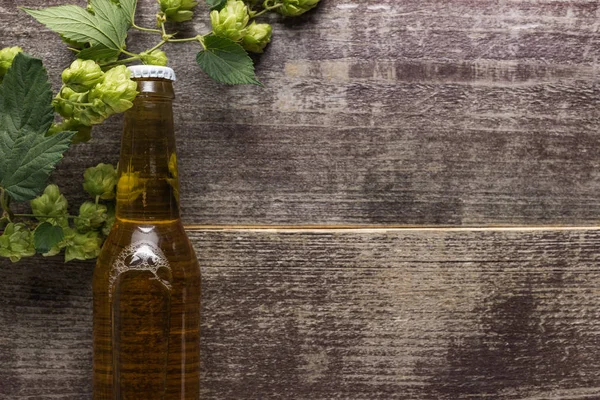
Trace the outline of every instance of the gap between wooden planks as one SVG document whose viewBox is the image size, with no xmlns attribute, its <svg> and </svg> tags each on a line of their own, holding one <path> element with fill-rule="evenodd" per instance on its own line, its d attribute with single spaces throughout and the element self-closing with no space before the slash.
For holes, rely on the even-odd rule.
<svg viewBox="0 0 600 400">
<path fill-rule="evenodd" d="M 406 226 L 364 225 L 203 225 L 187 224 L 184 228 L 189 231 L 281 231 L 295 232 L 311 231 L 362 232 L 401 231 L 411 232 L 418 231 L 445 231 L 450 232 L 455 231 L 459 232 L 474 231 L 580 231 L 587 231 L 600 230 L 600 226 L 569 226 L 563 225 L 553 226 L 549 225 L 531 226 L 508 225 L 490 226 Z"/>
</svg>

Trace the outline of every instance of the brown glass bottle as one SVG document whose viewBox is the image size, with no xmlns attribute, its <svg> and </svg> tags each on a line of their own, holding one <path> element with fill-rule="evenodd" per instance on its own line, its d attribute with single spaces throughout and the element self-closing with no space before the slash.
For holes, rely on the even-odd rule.
<svg viewBox="0 0 600 400">
<path fill-rule="evenodd" d="M 117 190 L 116 221 L 98 259 L 93 278 L 94 337 L 93 400 L 199 400 L 200 271 L 193 249 L 187 237 L 180 219 L 178 197 L 178 182 L 172 112 L 173 88 L 171 80 L 158 78 L 138 79 L 138 95 L 132 108 L 126 112 L 122 139 Z"/>
</svg>

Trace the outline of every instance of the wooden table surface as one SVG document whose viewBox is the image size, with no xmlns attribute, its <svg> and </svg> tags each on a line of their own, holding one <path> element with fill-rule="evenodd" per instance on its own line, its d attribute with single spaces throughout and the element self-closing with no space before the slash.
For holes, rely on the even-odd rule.
<svg viewBox="0 0 600 400">
<path fill-rule="evenodd" d="M 273 17 L 274 40 L 258 63 L 257 74 L 266 87 L 226 87 L 210 81 L 193 63 L 196 49 L 186 46 L 166 47 L 178 76 L 175 110 L 184 220 L 203 267 L 202 400 L 455 399 L 600 400 L 600 226 L 600 79 L 600 0 L 323 0 L 319 8 L 294 21 Z M 0 400 L 79 400 L 91 398 L 91 262 L 63 263 L 60 258 L 36 258 L 16 264 L 0 259 Z M 17 45 L 43 59 L 57 87 L 60 72 L 73 58 L 56 36 L 16 9 L 17 5 L 36 7 L 64 4 L 64 0 L 3 0 L 0 4 L 0 47 Z M 53 176 L 76 208 L 84 198 L 80 185 L 84 169 L 99 162 L 117 162 L 122 119 L 114 118 L 94 132 L 93 142 L 73 147 Z M 210 23 L 203 3 L 196 19 L 182 28 L 184 36 L 205 31 Z M 156 11 L 155 0 L 142 0 L 137 22 L 150 26 Z M 150 43 L 144 34 L 133 33 L 132 50 L 138 50 Z"/>
</svg>

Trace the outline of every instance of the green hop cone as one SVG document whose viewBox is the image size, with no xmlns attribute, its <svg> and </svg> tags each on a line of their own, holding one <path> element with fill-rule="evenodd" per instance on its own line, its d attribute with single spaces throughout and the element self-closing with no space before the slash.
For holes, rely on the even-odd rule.
<svg viewBox="0 0 600 400">
<path fill-rule="evenodd" d="M 137 83 L 130 79 L 131 72 L 122 64 L 109 70 L 104 75 L 103 80 L 90 91 L 88 99 L 93 105 L 91 110 L 100 115 L 109 115 L 123 112 L 132 107 L 135 98 L 137 94 Z"/>
<path fill-rule="evenodd" d="M 74 221 L 75 226 L 79 232 L 83 233 L 100 228 L 106 221 L 108 216 L 107 213 L 107 206 L 100 204 L 96 204 L 93 202 L 85 202 L 80 206 L 79 215 Z"/>
<path fill-rule="evenodd" d="M 140 53 L 141 61 L 147 65 L 166 66 L 168 62 L 168 59 L 164 51 L 159 50 L 155 50 L 149 53 L 145 52 Z"/>
<path fill-rule="evenodd" d="M 249 21 L 248 9 L 245 3 L 239 0 L 228 0 L 225 6 L 219 11 L 215 10 L 211 11 L 210 16 L 212 26 L 214 34 L 218 36 L 228 38 L 236 42 L 242 39 L 246 33 L 245 29 Z"/>
<path fill-rule="evenodd" d="M 162 12 L 168 21 L 177 22 L 182 22 L 187 21 L 192 19 L 193 15 L 193 9 L 198 3 L 197 1 L 189 0 L 159 0 L 160 8 Z"/>
<path fill-rule="evenodd" d="M 13 61 L 17 54 L 22 52 L 21 48 L 17 46 L 14 47 L 10 47 L 4 48 L 0 50 L 0 83 L 4 75 L 5 76 L 8 71 L 12 65 Z"/>
<path fill-rule="evenodd" d="M 95 258 L 99 255 L 103 241 L 98 232 L 92 231 L 85 233 L 75 233 L 70 230 L 65 230 L 66 243 L 65 258 L 65 262 L 68 262 L 72 260 L 86 260 Z"/>
<path fill-rule="evenodd" d="M 81 107 L 76 105 L 76 103 L 87 103 L 87 93 L 80 93 L 75 91 L 68 87 L 63 87 L 60 93 L 54 98 L 53 103 L 55 111 L 59 114 L 64 118 L 68 119 L 73 117 L 78 111 Z"/>
<path fill-rule="evenodd" d="M 83 189 L 87 192 L 94 198 L 98 197 L 103 200 L 111 200 L 115 198 L 115 186 L 117 182 L 117 172 L 113 165 L 101 163 L 94 167 L 87 168 L 84 173 L 84 178 Z"/>
<path fill-rule="evenodd" d="M 30 231 L 25 224 L 19 223 L 9 223 L 0 237 L 0 256 L 9 258 L 13 262 L 18 262 L 24 257 L 31 257 L 36 253 L 33 241 L 33 232 Z"/>
<path fill-rule="evenodd" d="M 317 6 L 320 0 L 283 0 L 282 3 L 283 5 L 281 7 L 277 8 L 277 12 L 285 16 L 292 16 L 290 17 L 298 16 L 304 13 Z"/>
<path fill-rule="evenodd" d="M 179 188 L 178 173 L 177 160 L 176 153 L 173 152 L 169 159 L 168 166 L 170 177 L 165 180 L 172 186 L 173 193 L 177 201 L 179 201 Z"/>
<path fill-rule="evenodd" d="M 67 119 L 60 123 L 56 123 L 52 125 L 47 134 L 47 136 L 51 136 L 57 133 L 65 131 L 72 131 L 76 132 L 72 139 L 72 144 L 76 144 L 86 142 L 91 139 L 91 133 L 92 129 L 91 126 L 87 126 L 78 121 L 74 119 Z"/>
<path fill-rule="evenodd" d="M 68 224 L 67 216 L 68 214 L 68 203 L 66 198 L 61 194 L 57 185 L 51 184 L 46 187 L 42 195 L 30 201 L 30 205 L 33 213 L 40 222 L 48 222 L 56 225 L 65 226 Z"/>
<path fill-rule="evenodd" d="M 112 110 L 101 100 L 96 98 L 90 103 L 93 105 L 79 106 L 74 108 L 73 118 L 83 125 L 92 127 L 91 126 L 100 124 L 107 118 L 112 114 Z"/>
<path fill-rule="evenodd" d="M 121 175 L 118 180 L 117 185 L 117 193 L 116 197 L 118 202 L 127 203 L 131 203 L 137 199 L 144 191 L 144 185 L 140 177 L 140 172 L 124 171 Z"/>
<path fill-rule="evenodd" d="M 264 49 L 271 39 L 272 32 L 272 28 L 270 24 L 263 23 L 259 24 L 252 22 L 247 28 L 245 35 L 243 36 L 241 44 L 247 50 L 256 53 L 263 53 Z"/>
<path fill-rule="evenodd" d="M 62 81 L 66 86 L 76 92 L 85 92 L 91 89 L 102 80 L 104 74 L 99 65 L 95 62 L 91 60 L 85 60 L 77 59 L 71 64 L 69 68 L 65 69 L 62 74 Z"/>
<path fill-rule="evenodd" d="M 115 220 L 115 207 L 113 203 L 109 203 L 107 209 L 107 218 L 105 223 L 101 231 L 102 235 L 107 236 L 108 236 L 114 224 Z"/>
</svg>

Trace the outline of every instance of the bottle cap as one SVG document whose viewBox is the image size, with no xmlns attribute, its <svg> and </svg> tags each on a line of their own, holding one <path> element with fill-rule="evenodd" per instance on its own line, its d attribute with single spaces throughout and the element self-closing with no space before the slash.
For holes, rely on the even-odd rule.
<svg viewBox="0 0 600 400">
<path fill-rule="evenodd" d="M 160 78 L 175 81 L 176 77 L 174 72 L 172 68 L 162 66 L 146 65 L 137 65 L 133 66 L 128 66 L 128 68 L 131 72 L 131 78 Z"/>
</svg>

